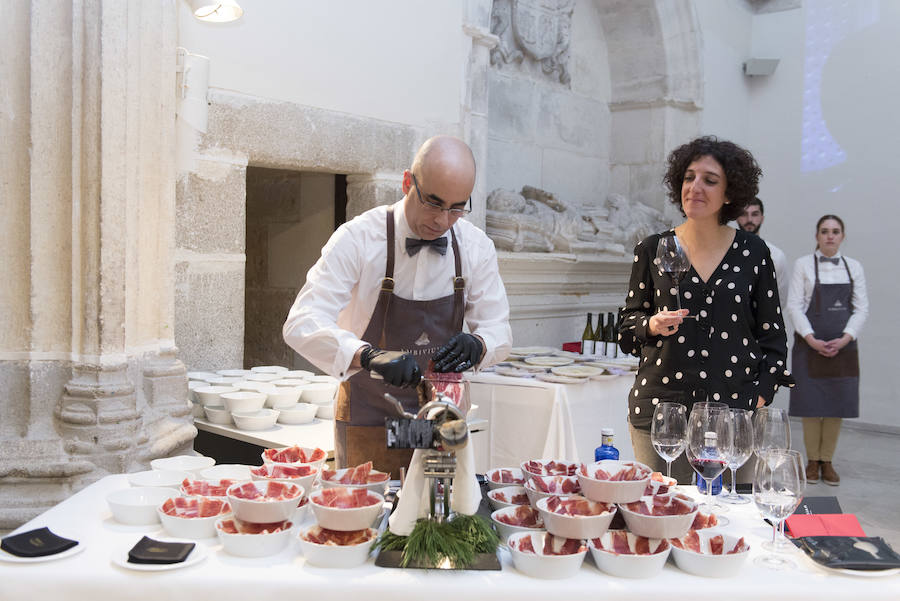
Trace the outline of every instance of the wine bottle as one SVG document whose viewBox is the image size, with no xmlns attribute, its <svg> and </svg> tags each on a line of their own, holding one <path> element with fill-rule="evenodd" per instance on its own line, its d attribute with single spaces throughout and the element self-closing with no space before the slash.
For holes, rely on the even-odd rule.
<svg viewBox="0 0 900 601">
<path fill-rule="evenodd" d="M 588 312 L 586 325 L 582 337 L 581 355 L 590 355 L 594 353 L 594 346 L 593 337 L 594 335 L 592 325 L 592 313 Z"/>
<path fill-rule="evenodd" d="M 598 320 L 597 327 L 594 332 L 593 341 L 594 346 L 592 354 L 597 355 L 602 354 L 604 346 L 604 339 L 605 327 L 603 321 L 603 314 L 598 311 Z"/>
<path fill-rule="evenodd" d="M 614 316 L 612 312 L 607 312 L 607 327 L 605 339 L 606 339 L 606 354 L 607 358 L 615 358 L 618 354 L 617 328 Z"/>
</svg>

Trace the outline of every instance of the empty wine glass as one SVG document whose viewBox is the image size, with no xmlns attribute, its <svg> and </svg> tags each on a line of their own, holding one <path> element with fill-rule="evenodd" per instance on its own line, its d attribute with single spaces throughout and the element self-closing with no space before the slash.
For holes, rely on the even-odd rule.
<svg viewBox="0 0 900 601">
<path fill-rule="evenodd" d="M 777 450 L 770 450 L 761 452 L 755 468 L 753 487 L 753 497 L 757 507 L 764 517 L 773 521 L 773 539 L 769 546 L 763 545 L 770 549 L 774 546 L 779 526 L 796 508 L 802 499 L 803 491 L 802 469 L 793 453 Z M 791 560 L 774 554 L 757 557 L 756 563 L 774 569 L 782 569 L 796 566 Z"/>
<path fill-rule="evenodd" d="M 656 254 L 656 264 L 659 269 L 670 276 L 675 292 L 678 310 L 681 310 L 680 292 L 679 285 L 681 280 L 690 268 L 690 262 L 683 248 L 679 242 L 674 232 L 672 235 L 665 235 L 661 236 L 658 242 Z M 683 316 L 686 318 L 690 318 L 694 319 L 698 316 Z"/>
<path fill-rule="evenodd" d="M 733 441 L 727 459 L 727 466 L 731 472 L 731 492 L 719 497 L 719 501 L 735 504 L 743 504 L 751 502 L 748 497 L 738 494 L 736 490 L 736 471 L 747 461 L 754 451 L 753 413 L 749 410 L 732 408 L 728 410 L 732 415 L 733 433 Z"/>
<path fill-rule="evenodd" d="M 732 427 L 731 416 L 728 410 L 708 403 L 695 403 L 688 419 L 688 441 L 686 449 L 686 455 L 691 466 L 706 482 L 706 493 L 705 512 L 715 515 L 712 493 L 712 481 L 724 471 L 732 442 Z M 725 518 L 719 518 L 719 525 L 726 525 L 729 521 Z"/>
<path fill-rule="evenodd" d="M 763 407 L 756 410 L 753 419 L 754 441 L 754 451 L 761 460 L 765 452 L 772 450 L 787 450 L 791 448 L 791 437 L 789 420 L 787 410 L 773 407 Z"/>
<path fill-rule="evenodd" d="M 667 468 L 666 476 L 671 479 L 671 464 L 684 450 L 687 443 L 687 411 L 684 405 L 674 402 L 659 402 L 654 411 L 651 427 L 651 441 L 656 452 L 666 462 Z"/>
<path fill-rule="evenodd" d="M 794 552 L 796 548 L 785 536 L 785 519 L 778 524 L 778 535 L 771 541 L 764 542 L 761 546 L 765 549 L 780 553 L 789 552 Z M 807 485 L 805 470 L 805 462 L 800 452 L 795 450 L 785 450 L 784 453 L 790 456 L 792 460 L 796 463 L 800 482 L 801 495 L 797 497 L 796 502 L 788 515 L 792 515 L 801 502 Z"/>
</svg>

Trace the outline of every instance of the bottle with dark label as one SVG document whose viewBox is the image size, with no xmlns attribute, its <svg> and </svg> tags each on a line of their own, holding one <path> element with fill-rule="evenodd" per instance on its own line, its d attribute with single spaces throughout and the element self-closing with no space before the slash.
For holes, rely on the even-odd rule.
<svg viewBox="0 0 900 601">
<path fill-rule="evenodd" d="M 603 428 L 601 431 L 601 445 L 595 449 L 594 455 L 595 461 L 600 461 L 606 459 L 619 459 L 619 451 L 614 445 L 613 441 L 614 437 L 614 430 L 611 428 Z"/>
<path fill-rule="evenodd" d="M 612 312 L 607 312 L 606 341 L 606 351 L 605 353 L 608 358 L 614 358 L 618 356 L 617 327 L 614 316 Z"/>
<path fill-rule="evenodd" d="M 582 342 L 581 353 L 583 355 L 591 355 L 594 351 L 594 340 L 593 342 L 594 332 L 592 326 L 592 313 L 587 313 L 587 320 L 585 328 L 581 338 Z"/>
<path fill-rule="evenodd" d="M 604 348 L 605 340 L 604 336 L 605 332 L 605 327 L 603 323 L 603 314 L 598 312 L 598 325 L 594 332 L 593 343 L 594 341 L 593 354 L 596 355 L 602 355 Z"/>
</svg>

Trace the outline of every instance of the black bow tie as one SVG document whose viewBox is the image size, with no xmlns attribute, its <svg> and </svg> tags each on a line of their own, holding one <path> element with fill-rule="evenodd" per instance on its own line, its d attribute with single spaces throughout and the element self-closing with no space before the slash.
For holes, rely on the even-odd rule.
<svg viewBox="0 0 900 601">
<path fill-rule="evenodd" d="M 432 240 L 426 240 L 406 237 L 406 250 L 409 256 L 415 256 L 423 246 L 429 246 L 435 251 L 442 255 L 446 255 L 448 242 L 446 237 L 442 237 Z"/>
<path fill-rule="evenodd" d="M 819 258 L 819 262 L 829 262 L 835 264 L 833 265 L 837 265 L 840 263 L 840 259 L 837 257 L 832 257 L 820 256 Z"/>
</svg>

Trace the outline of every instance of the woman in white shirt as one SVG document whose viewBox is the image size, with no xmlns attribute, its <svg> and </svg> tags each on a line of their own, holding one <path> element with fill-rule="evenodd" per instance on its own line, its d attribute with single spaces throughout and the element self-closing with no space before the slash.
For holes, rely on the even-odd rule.
<svg viewBox="0 0 900 601">
<path fill-rule="evenodd" d="M 854 418 L 859 416 L 859 368 L 857 338 L 868 314 L 868 303 L 863 269 L 859 261 L 840 255 L 839 248 L 844 239 L 844 222 L 836 215 L 825 215 L 817 221 L 816 232 L 817 247 L 814 254 L 803 256 L 795 262 L 788 298 L 787 309 L 795 328 L 795 342 L 792 354 L 792 370 L 797 382 L 790 395 L 790 414 L 802 417 L 805 445 L 809 462 L 806 469 L 808 483 L 818 482 L 820 477 L 827 484 L 837 486 L 841 480 L 831 464 L 843 418 Z"/>
</svg>

